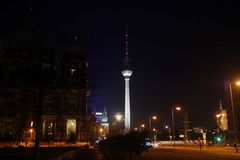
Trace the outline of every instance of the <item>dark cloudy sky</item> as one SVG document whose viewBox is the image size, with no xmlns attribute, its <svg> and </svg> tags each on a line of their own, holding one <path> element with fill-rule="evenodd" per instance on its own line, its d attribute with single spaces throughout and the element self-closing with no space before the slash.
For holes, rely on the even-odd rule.
<svg viewBox="0 0 240 160">
<path fill-rule="evenodd" d="M 119 111 L 124 111 L 124 79 L 121 74 L 124 55 L 124 39 L 125 25 L 128 24 L 129 36 L 129 56 L 131 60 L 133 71 L 130 83 L 131 97 L 131 109 L 132 123 L 134 126 L 143 122 L 147 123 L 148 117 L 152 114 L 157 114 L 160 118 L 158 126 L 165 121 L 170 121 L 171 115 L 171 107 L 177 104 L 190 111 L 190 120 L 193 126 L 204 126 L 211 127 L 215 126 L 215 112 L 218 107 L 219 100 L 223 98 L 224 94 L 223 89 L 223 81 L 232 78 L 240 73 L 240 65 L 239 61 L 240 55 L 240 15 L 239 10 L 235 4 L 230 1 L 199 3 L 195 2 L 188 3 L 178 2 L 164 3 L 153 6 L 129 8 L 125 7 L 111 7 L 105 8 L 89 6 L 76 1 L 66 1 L 64 2 L 46 2 L 41 4 L 33 3 L 33 6 L 39 9 L 44 28 L 48 34 L 56 43 L 57 47 L 60 51 L 73 36 L 80 36 L 85 41 L 85 45 L 91 48 L 88 55 L 89 67 L 89 72 L 94 74 L 90 80 L 92 94 L 89 101 L 89 107 L 99 110 L 106 104 L 109 115 Z M 26 15 L 28 8 L 28 3 L 19 2 L 15 3 L 11 2 L 7 2 L 1 5 L 0 15 L 1 21 L 0 32 L 1 38 L 16 29 Z"/>
</svg>

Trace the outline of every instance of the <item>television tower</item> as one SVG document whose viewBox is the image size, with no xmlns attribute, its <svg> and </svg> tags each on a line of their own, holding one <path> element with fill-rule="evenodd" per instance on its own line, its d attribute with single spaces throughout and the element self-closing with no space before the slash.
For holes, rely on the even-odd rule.
<svg viewBox="0 0 240 160">
<path fill-rule="evenodd" d="M 122 75 L 124 76 L 125 82 L 125 121 L 124 125 L 125 129 L 125 133 L 128 133 L 130 130 L 130 91 L 129 86 L 130 76 L 131 76 L 133 72 L 130 68 L 130 61 L 128 57 L 128 32 L 127 27 L 126 25 L 125 42 L 125 54 L 124 63 L 124 67 L 122 71 Z"/>
</svg>

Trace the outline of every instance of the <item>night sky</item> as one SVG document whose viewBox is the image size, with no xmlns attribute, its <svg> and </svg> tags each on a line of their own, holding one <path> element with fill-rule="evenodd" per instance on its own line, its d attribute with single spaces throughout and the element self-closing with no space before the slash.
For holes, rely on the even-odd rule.
<svg viewBox="0 0 240 160">
<path fill-rule="evenodd" d="M 77 1 L 58 2 L 32 3 L 33 11 L 35 8 L 42 19 L 42 25 L 49 37 L 53 39 L 56 44 L 57 49 L 60 55 L 67 43 L 75 36 L 81 37 L 89 50 L 88 56 L 91 93 L 89 100 L 89 106 L 100 112 L 105 104 L 110 117 L 114 112 L 124 112 L 124 79 L 121 74 L 125 49 L 124 44 L 125 25 L 128 24 L 129 40 L 129 56 L 132 64 L 133 74 L 130 81 L 132 126 L 134 126 L 143 122 L 147 124 L 149 115 L 156 114 L 159 116 L 158 125 L 162 125 L 165 121 L 170 122 L 171 114 L 171 107 L 177 105 L 181 105 L 184 109 L 188 109 L 192 126 L 206 126 L 210 128 L 215 126 L 215 113 L 220 100 L 224 98 L 224 91 L 223 82 L 240 73 L 240 12 L 237 5 L 226 0 L 224 3 L 218 1 L 209 3 L 182 3 L 178 2 L 164 3 L 155 6 L 154 8 L 150 6 L 134 8 L 122 7 L 112 7 L 104 8 L 85 5 Z M 0 39 L 7 37 L 9 33 L 16 32 L 24 19 L 28 13 L 29 3 L 20 1 L 16 3 L 8 2 L 1 4 L 0 9 Z M 177 120 L 180 120 L 183 113 L 177 113 Z"/>
</svg>

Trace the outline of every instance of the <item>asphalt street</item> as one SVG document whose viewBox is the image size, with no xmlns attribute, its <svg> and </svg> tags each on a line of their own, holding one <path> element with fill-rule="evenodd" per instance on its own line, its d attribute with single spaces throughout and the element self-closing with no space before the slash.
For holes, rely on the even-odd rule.
<svg viewBox="0 0 240 160">
<path fill-rule="evenodd" d="M 240 158 L 239 156 L 230 155 L 226 155 L 218 154 L 207 152 L 186 151 L 182 150 L 160 149 L 154 149 L 156 150 L 151 150 L 147 152 L 146 152 L 140 157 L 138 158 L 141 160 L 217 160 L 239 160 Z"/>
<path fill-rule="evenodd" d="M 151 150 L 145 152 L 140 155 L 136 156 L 133 157 L 133 160 L 217 160 L 238 160 L 240 159 L 240 155 L 236 154 L 224 154 L 213 152 L 200 151 L 186 150 L 160 149 L 149 149 Z M 59 160 L 83 160 L 81 159 L 88 160 L 116 160 L 120 159 L 122 160 L 125 158 L 121 157 L 113 157 L 110 153 L 106 152 L 103 152 L 98 149 L 88 149 L 84 150 L 77 150 L 69 152 L 57 158 Z M 129 159 L 129 157 L 126 158 Z M 53 160 L 55 159 L 50 159 Z"/>
<path fill-rule="evenodd" d="M 130 156 L 125 156 L 118 153 L 114 157 L 114 153 L 105 150 L 101 150 L 98 148 L 90 148 L 84 147 L 86 148 L 74 148 L 67 151 L 67 148 L 62 149 L 60 148 L 48 148 L 42 151 L 40 157 L 41 160 L 124 160 L 124 156 L 128 160 L 217 160 L 240 160 L 240 153 L 235 153 L 233 149 L 229 148 L 220 147 L 216 147 L 208 148 L 204 150 L 197 150 L 197 148 L 191 147 L 186 148 L 177 147 L 173 149 L 169 147 L 164 147 L 154 148 L 144 152 L 140 155 L 136 155 L 130 158 Z M 9 160 L 32 160 L 31 152 L 13 151 L 9 150 L 8 152 L 1 152 L 0 159 Z"/>
</svg>

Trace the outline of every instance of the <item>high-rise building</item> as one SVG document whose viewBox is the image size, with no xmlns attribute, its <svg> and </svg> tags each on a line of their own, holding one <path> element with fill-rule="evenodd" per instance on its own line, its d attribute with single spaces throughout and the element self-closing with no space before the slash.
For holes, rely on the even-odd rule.
<svg viewBox="0 0 240 160">
<path fill-rule="evenodd" d="M 126 48 L 125 52 L 124 65 L 124 69 L 122 71 L 122 75 L 124 76 L 125 82 L 125 124 L 124 128 L 125 126 L 125 131 L 126 133 L 129 132 L 130 128 L 130 89 L 129 85 L 130 77 L 131 76 L 133 72 L 130 68 L 130 62 L 128 56 L 128 33 L 127 28 L 126 26 L 126 30 L 125 39 L 126 37 L 125 46 Z"/>
<path fill-rule="evenodd" d="M 216 115 L 217 123 L 218 127 L 222 130 L 220 131 L 226 131 L 228 130 L 228 126 L 227 111 L 224 109 L 223 109 L 221 101 L 220 102 L 220 107 Z"/>
</svg>

